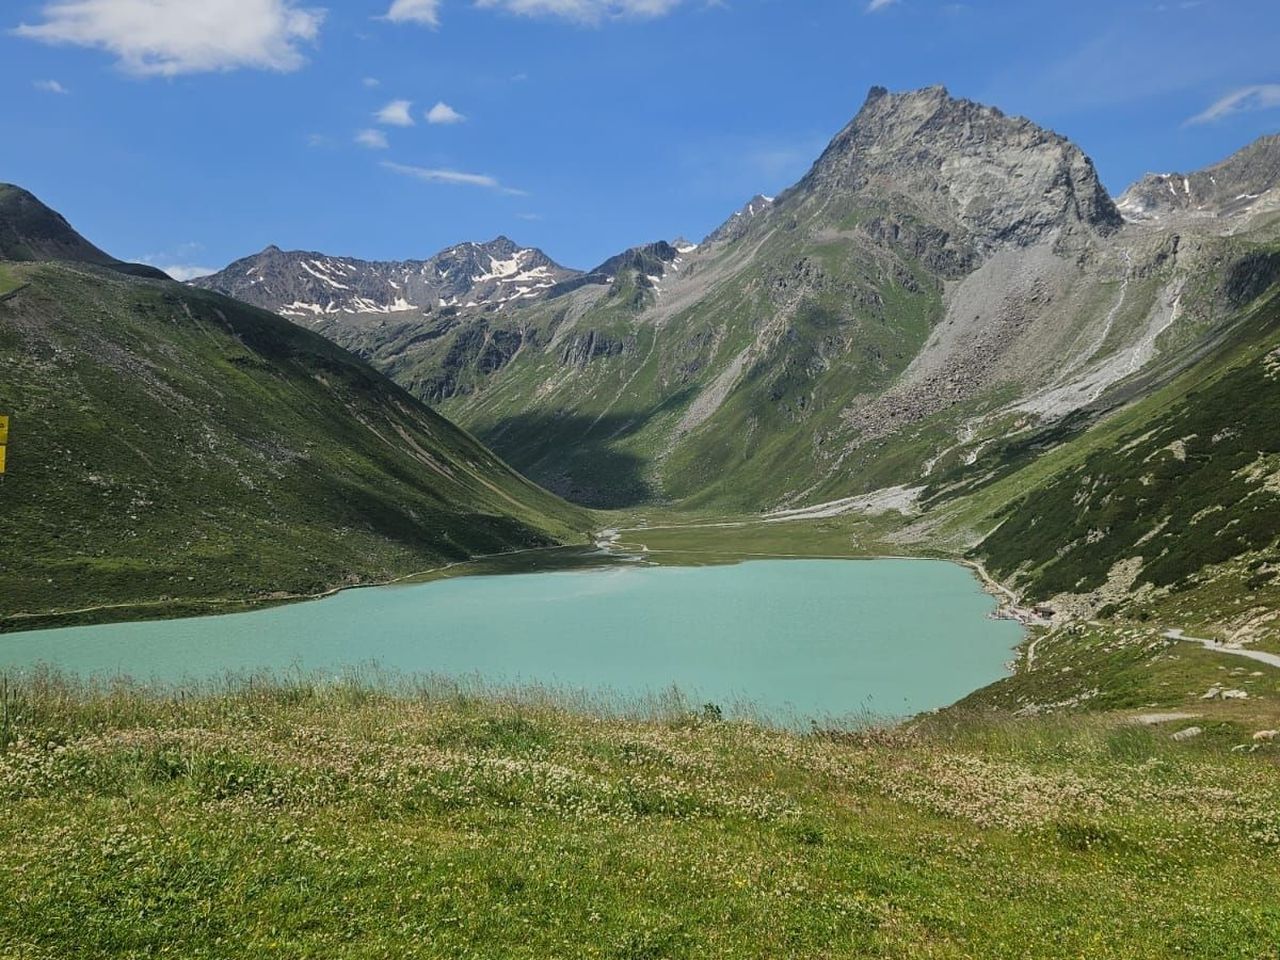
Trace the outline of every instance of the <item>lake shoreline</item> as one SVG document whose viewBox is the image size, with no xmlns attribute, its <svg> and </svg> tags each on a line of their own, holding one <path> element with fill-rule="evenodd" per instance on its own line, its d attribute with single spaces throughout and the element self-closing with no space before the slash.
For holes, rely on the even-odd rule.
<svg viewBox="0 0 1280 960">
<path fill-rule="evenodd" d="M 631 552 L 621 538 L 622 531 L 612 528 L 594 536 L 592 545 L 565 545 L 541 547 L 478 556 L 383 579 L 333 585 L 312 593 L 276 593 L 252 597 L 231 597 L 149 600 L 99 605 L 69 610 L 11 614 L 0 618 L 0 637 L 11 635 L 72 627 L 233 615 L 329 599 L 351 591 L 429 583 L 454 576 L 505 576 L 523 572 L 467 572 L 462 568 L 538 555 L 573 554 L 584 557 L 612 558 L 613 563 L 638 562 L 658 566 L 696 566 L 678 563 L 663 564 L 659 557 L 670 552 L 716 558 L 709 565 L 732 565 L 759 560 L 902 560 L 950 563 L 968 568 L 986 592 L 998 602 L 993 618 L 1018 621 L 1027 629 L 1048 624 L 1032 610 L 1022 606 L 1016 593 L 990 574 L 980 562 L 961 557 L 878 553 L 852 554 L 797 553 L 793 554 L 683 550 L 679 551 L 651 550 L 641 543 Z M 602 561 L 599 566 L 614 565 Z"/>
<path fill-rule="evenodd" d="M 548 685 L 577 690 L 615 690 L 629 696 L 680 689 L 696 700 L 731 706 L 754 704 L 770 716 L 838 717 L 869 712 L 901 718 L 944 707 L 1007 675 L 1010 652 L 1023 640 L 1020 625 L 993 622 L 992 601 L 975 580 L 946 561 L 906 564 L 900 557 L 852 568 L 845 558 L 807 558 L 805 563 L 750 558 L 692 568 L 655 562 L 599 568 L 610 554 L 587 557 L 591 569 L 525 571 L 522 576 L 464 576 L 425 589 L 347 590 L 322 608 L 297 603 L 247 617 L 221 616 L 12 633 L 0 647 L 0 663 L 17 672 L 43 666 L 85 677 L 123 677 L 170 682 L 236 675 L 267 676 L 293 672 L 331 676 L 367 669 L 390 676 L 476 677 L 501 685 Z"/>
</svg>

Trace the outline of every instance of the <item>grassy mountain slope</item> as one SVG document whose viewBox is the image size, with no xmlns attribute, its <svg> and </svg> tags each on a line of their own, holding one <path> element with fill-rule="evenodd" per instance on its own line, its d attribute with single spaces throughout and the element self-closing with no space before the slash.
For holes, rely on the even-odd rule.
<svg viewBox="0 0 1280 960">
<path fill-rule="evenodd" d="M 13 415 L 7 476 L 0 480 L 0 536 L 12 547 L 0 561 L 0 614 L 35 613 L 105 604 L 142 604 L 166 599 L 180 602 L 312 592 L 340 584 L 379 579 L 471 556 L 582 538 L 586 516 L 517 475 L 484 448 L 375 371 L 327 341 L 265 311 L 166 281 L 139 280 L 83 263 L 6 263 L 2 269 L 17 291 L 0 304 L 0 409 Z"/>
<path fill-rule="evenodd" d="M 940 289 L 917 264 L 901 264 L 869 294 L 826 288 L 822 257 L 834 262 L 858 256 L 855 242 L 835 242 L 815 252 L 788 235 L 773 235 L 747 266 L 736 249 L 679 268 L 712 273 L 715 281 L 706 283 L 695 274 L 686 282 L 710 293 L 682 308 L 671 288 L 681 281 L 667 278 L 654 290 L 639 271 L 623 274 L 570 326 L 549 303 L 532 323 L 547 347 L 527 351 L 482 390 L 447 401 L 441 406 L 554 490 L 606 506 L 623 506 L 645 501 L 681 500 L 689 506 L 749 509 L 818 483 L 828 462 L 822 451 L 825 436 L 840 429 L 842 413 L 850 398 L 882 387 L 905 368 L 940 313 Z M 869 473 L 859 481 L 875 485 Z"/>
<path fill-rule="evenodd" d="M 153 267 L 121 261 L 109 255 L 80 236 L 62 216 L 46 206 L 26 190 L 11 184 L 0 183 L 0 261 L 24 261 L 63 260 L 94 264 L 127 274 L 158 279 L 169 279 L 163 272 Z M 0 295 L 5 290 L 0 285 Z"/>
<path fill-rule="evenodd" d="M 1277 619 L 1280 595 L 1274 583 L 1280 559 L 1280 441 L 1273 428 L 1280 414 L 1280 290 L 1273 290 L 1248 309 L 1230 341 L 1220 351 L 1161 390 L 1051 455 L 1055 469 L 1019 492 L 1026 480 L 1015 475 L 992 499 L 1006 501 L 986 522 L 996 527 L 977 547 L 994 571 L 1016 583 L 1030 597 L 1063 606 L 1084 600 L 1086 610 L 1117 612 L 1116 600 L 1131 614 L 1150 617 L 1149 607 L 1175 606 L 1183 612 L 1176 624 L 1236 638 Z M 1236 587 L 1228 598 L 1221 595 L 1224 586 Z"/>
</svg>

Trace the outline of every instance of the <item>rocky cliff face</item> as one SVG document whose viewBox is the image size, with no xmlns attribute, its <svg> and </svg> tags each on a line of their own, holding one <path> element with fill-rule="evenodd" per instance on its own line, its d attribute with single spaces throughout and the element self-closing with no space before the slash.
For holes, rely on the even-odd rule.
<svg viewBox="0 0 1280 960">
<path fill-rule="evenodd" d="M 1023 118 L 1010 117 L 995 108 L 951 97 L 943 86 L 905 93 L 893 93 L 874 87 L 857 116 L 833 141 L 795 191 L 802 193 L 873 194 L 879 202 L 899 197 L 934 225 L 958 227 L 984 254 L 1006 242 L 1026 246 L 1043 241 L 1057 231 L 1081 229 L 1105 236 L 1120 227 L 1123 220 L 1100 181 L 1091 160 L 1072 142 Z"/>
<path fill-rule="evenodd" d="M 274 246 L 234 263 L 221 272 L 192 282 L 195 286 L 220 292 L 291 318 L 316 320 L 346 315 L 417 314 L 441 307 L 493 308 L 541 296 L 552 287 L 578 274 L 559 265 L 538 249 L 521 247 L 504 236 L 487 243 L 463 243 L 423 261 L 376 262 L 303 251 L 283 251 Z"/>
</svg>

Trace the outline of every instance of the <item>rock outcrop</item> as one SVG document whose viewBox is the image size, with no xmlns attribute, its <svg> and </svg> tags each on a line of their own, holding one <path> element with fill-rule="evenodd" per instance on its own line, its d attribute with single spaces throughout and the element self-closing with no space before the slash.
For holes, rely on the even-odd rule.
<svg viewBox="0 0 1280 960">
<path fill-rule="evenodd" d="M 895 198 L 933 227 L 955 227 L 984 255 L 1004 244 L 1029 245 L 1043 241 L 1058 231 L 1082 229 L 1105 236 L 1121 226 L 1123 219 L 1102 184 L 1091 160 L 1071 141 L 1028 120 L 1006 115 L 996 108 L 953 97 L 941 86 L 905 93 L 893 93 L 874 87 L 854 120 L 838 134 L 805 178 L 779 202 L 807 193 L 866 196 L 882 207 Z"/>
</svg>

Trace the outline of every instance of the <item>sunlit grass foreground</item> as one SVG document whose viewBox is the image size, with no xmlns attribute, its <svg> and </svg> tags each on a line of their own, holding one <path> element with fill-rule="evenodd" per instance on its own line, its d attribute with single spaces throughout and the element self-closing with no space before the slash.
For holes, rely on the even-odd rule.
<svg viewBox="0 0 1280 960">
<path fill-rule="evenodd" d="M 248 682 L 187 691 L 81 685 L 49 675 L 4 680 L 0 725 L 0 956 L 43 958 L 164 955 L 179 957 L 1135 957 L 1271 958 L 1280 942 L 1280 776 L 1271 745 L 1249 755 L 1213 745 L 1184 744 L 1116 717 L 1013 720 L 987 715 L 948 715 L 894 729 L 792 732 L 720 718 L 717 711 L 668 699 L 623 708 L 544 692 L 467 690 L 446 682 Z"/>
</svg>

